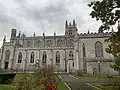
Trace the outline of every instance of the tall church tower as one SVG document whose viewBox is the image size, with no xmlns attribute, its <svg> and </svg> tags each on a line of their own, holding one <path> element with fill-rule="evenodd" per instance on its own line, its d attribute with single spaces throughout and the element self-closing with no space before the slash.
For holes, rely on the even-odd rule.
<svg viewBox="0 0 120 90">
<path fill-rule="evenodd" d="M 65 35 L 68 36 L 72 36 L 76 34 L 77 30 L 77 26 L 75 21 L 74 19 L 72 25 L 70 21 L 69 26 L 67 21 L 66 19 L 65 26 Z"/>
<path fill-rule="evenodd" d="M 16 37 L 16 32 L 17 30 L 16 29 L 12 29 L 11 31 L 11 35 L 10 42 L 12 42 L 13 43 Z"/>
<path fill-rule="evenodd" d="M 73 54 L 73 60 L 69 60 L 69 55 L 68 57 L 67 61 L 68 59 L 67 66 L 67 72 L 69 72 L 69 68 L 75 68 L 72 70 L 79 70 L 79 51 L 78 53 L 79 49 L 77 52 L 77 50 L 79 46 L 78 43 L 79 45 L 78 41 L 79 43 L 78 38 L 78 34 L 77 30 L 78 32 L 77 26 L 75 21 L 74 19 L 72 23 L 70 22 L 69 21 L 69 25 L 66 19 L 65 26 L 65 35 L 66 45 L 67 47 L 71 47 L 75 48 L 72 50 Z M 71 50 L 66 51 L 68 52 Z M 73 64 L 74 62 L 74 66 Z"/>
</svg>

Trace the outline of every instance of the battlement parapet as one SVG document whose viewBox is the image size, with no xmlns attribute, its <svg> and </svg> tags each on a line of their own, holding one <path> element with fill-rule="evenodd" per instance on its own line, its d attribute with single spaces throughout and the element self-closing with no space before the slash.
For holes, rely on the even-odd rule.
<svg viewBox="0 0 120 90">
<path fill-rule="evenodd" d="M 93 32 L 95 33 L 92 32 L 90 33 L 81 33 L 79 34 L 79 38 L 97 38 L 102 37 L 100 38 L 104 37 L 102 38 L 107 37 L 111 36 L 112 32 L 99 33 Z"/>
<path fill-rule="evenodd" d="M 11 42 L 5 42 L 5 45 L 15 45 Z"/>
</svg>

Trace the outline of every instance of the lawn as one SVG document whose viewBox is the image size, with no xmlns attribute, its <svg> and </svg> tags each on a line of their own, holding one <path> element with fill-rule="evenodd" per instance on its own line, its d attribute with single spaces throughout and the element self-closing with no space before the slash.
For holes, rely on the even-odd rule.
<svg viewBox="0 0 120 90">
<path fill-rule="evenodd" d="M 66 85 L 62 82 L 58 82 L 60 83 L 56 83 L 58 90 L 69 90 Z M 22 78 L 27 75 L 28 76 L 34 76 L 34 74 L 17 74 L 16 77 L 16 79 L 21 78 Z M 40 88 L 41 88 L 41 87 L 40 86 Z"/>
<path fill-rule="evenodd" d="M 69 90 L 65 84 L 61 82 L 62 83 L 57 83 L 58 90 Z"/>
<path fill-rule="evenodd" d="M 0 84 L 0 90 L 15 90 L 15 87 L 12 85 L 8 85 Z M 58 90 L 69 90 L 64 83 L 60 82 L 61 83 L 57 83 Z"/>
<path fill-rule="evenodd" d="M 114 77 L 109 80 L 111 82 L 107 83 L 93 83 L 91 84 L 97 87 L 102 89 L 103 90 L 120 90 L 120 76 L 112 76 Z"/>
<path fill-rule="evenodd" d="M 15 90 L 13 85 L 8 85 L 0 84 L 0 90 Z"/>
<path fill-rule="evenodd" d="M 119 90 L 118 87 L 119 85 L 120 87 L 120 85 L 116 84 L 104 83 L 95 83 L 91 84 L 103 90 Z"/>
<path fill-rule="evenodd" d="M 73 74 L 71 75 L 77 78 L 84 79 L 93 79 L 94 77 L 94 80 L 108 80 L 107 76 L 103 75 L 98 75 L 86 74 L 80 75 L 80 76 L 76 74 Z"/>
</svg>

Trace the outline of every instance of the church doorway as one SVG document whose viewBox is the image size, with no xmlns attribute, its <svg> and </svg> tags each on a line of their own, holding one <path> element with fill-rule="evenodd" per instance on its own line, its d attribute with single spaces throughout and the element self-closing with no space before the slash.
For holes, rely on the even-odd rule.
<svg viewBox="0 0 120 90">
<path fill-rule="evenodd" d="M 93 75 L 96 75 L 97 73 L 97 69 L 95 68 L 93 68 Z"/>
<path fill-rule="evenodd" d="M 10 63 L 6 62 L 5 61 L 5 65 L 4 69 L 8 69 L 8 64 Z"/>
</svg>

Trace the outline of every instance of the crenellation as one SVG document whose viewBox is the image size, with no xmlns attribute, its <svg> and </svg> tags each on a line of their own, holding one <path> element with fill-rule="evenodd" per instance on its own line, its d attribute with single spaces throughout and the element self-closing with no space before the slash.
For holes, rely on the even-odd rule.
<svg viewBox="0 0 120 90">
<path fill-rule="evenodd" d="M 94 32 L 91 32 L 91 36 L 93 33 Z"/>
<path fill-rule="evenodd" d="M 9 45 L 14 43 L 9 42 L 5 42 L 5 45 Z"/>
<path fill-rule="evenodd" d="M 95 33 L 94 31 L 93 35 L 97 35 L 96 31 Z"/>
<path fill-rule="evenodd" d="M 83 35 L 83 33 L 78 34 L 81 35 Z"/>
<path fill-rule="evenodd" d="M 81 38 L 101 38 L 104 37 L 102 38 L 107 37 L 111 36 L 112 32 L 100 33 L 93 32 L 95 33 L 91 32 L 90 34 L 86 33 L 80 33 L 79 36 Z"/>
<path fill-rule="evenodd" d="M 108 34 L 110 32 L 105 32 L 105 34 Z"/>
</svg>

